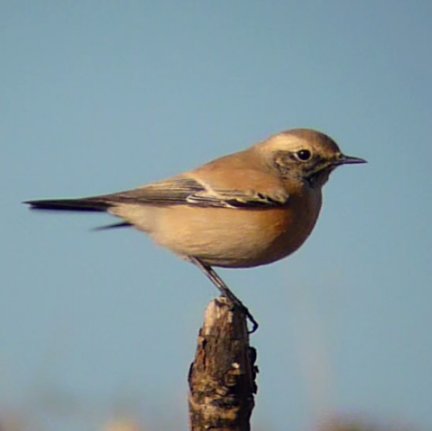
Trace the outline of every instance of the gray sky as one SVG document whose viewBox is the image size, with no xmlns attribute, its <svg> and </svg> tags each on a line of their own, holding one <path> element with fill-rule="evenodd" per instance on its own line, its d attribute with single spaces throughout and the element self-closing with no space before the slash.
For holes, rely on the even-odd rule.
<svg viewBox="0 0 432 431">
<path fill-rule="evenodd" d="M 417 425 L 424 429 L 432 427 L 430 388 L 432 384 L 431 239 L 430 143 L 432 3 L 428 1 L 304 1 L 65 2 L 43 1 L 0 2 L 1 86 L 0 117 L 1 141 L 0 180 L 2 185 L 0 347 L 0 411 L 23 410 L 35 415 L 45 430 L 99 429 L 106 418 L 124 410 L 140 416 L 155 429 L 187 429 L 186 378 L 205 306 L 217 292 L 196 269 L 152 244 L 144 235 L 133 231 L 91 232 L 91 228 L 112 221 L 106 216 L 31 213 L 19 202 L 34 198 L 83 196 L 124 190 L 184 171 L 221 155 L 240 150 L 279 131 L 295 127 L 312 127 L 330 134 L 347 154 L 366 158 L 370 164 L 338 169 L 325 189 L 323 212 L 313 235 L 298 253 L 276 264 L 249 270 L 221 270 L 221 274 L 262 324 L 251 343 L 258 349 L 259 389 L 253 423 L 268 430 L 307 430 L 332 413 Z"/>
</svg>

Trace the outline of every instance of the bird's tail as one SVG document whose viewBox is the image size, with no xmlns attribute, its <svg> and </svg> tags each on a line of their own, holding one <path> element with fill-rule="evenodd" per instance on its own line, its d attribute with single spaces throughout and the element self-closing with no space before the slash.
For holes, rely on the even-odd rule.
<svg viewBox="0 0 432 431">
<path fill-rule="evenodd" d="M 43 210 L 87 212 L 106 212 L 109 208 L 113 206 L 113 203 L 101 196 L 100 197 L 96 197 L 73 199 L 58 199 L 36 200 L 27 201 L 23 203 L 30 205 L 30 209 L 39 210 Z M 103 226 L 95 228 L 95 230 L 105 230 L 122 227 L 128 227 L 132 225 L 128 222 L 125 221 L 117 223 Z"/>
<path fill-rule="evenodd" d="M 23 203 L 29 204 L 31 209 L 40 210 L 49 210 L 72 211 L 99 212 L 105 212 L 112 206 L 112 202 L 99 197 L 92 198 L 68 199 L 58 199 L 36 200 L 27 201 Z"/>
</svg>

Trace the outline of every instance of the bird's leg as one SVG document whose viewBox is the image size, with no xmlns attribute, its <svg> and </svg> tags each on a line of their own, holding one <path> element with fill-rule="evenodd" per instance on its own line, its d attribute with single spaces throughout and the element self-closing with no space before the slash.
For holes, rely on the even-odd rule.
<svg viewBox="0 0 432 431">
<path fill-rule="evenodd" d="M 252 325 L 251 333 L 255 332 L 259 326 L 257 322 L 251 314 L 248 309 L 236 295 L 230 290 L 226 284 L 221 278 L 214 270 L 211 266 L 204 264 L 200 259 L 193 257 L 188 257 L 189 261 L 197 266 L 210 280 L 218 289 L 222 295 L 229 299 L 232 303 L 235 306 L 242 310 L 251 323 Z"/>
</svg>

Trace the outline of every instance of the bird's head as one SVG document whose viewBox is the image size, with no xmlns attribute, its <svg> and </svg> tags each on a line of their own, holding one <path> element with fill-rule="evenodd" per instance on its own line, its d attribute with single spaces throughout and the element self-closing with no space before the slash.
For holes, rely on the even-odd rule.
<svg viewBox="0 0 432 431">
<path fill-rule="evenodd" d="M 313 187 L 320 187 L 326 183 L 331 172 L 337 167 L 346 164 L 353 164 L 366 163 L 365 160 L 357 157 L 347 156 L 343 154 L 336 143 L 328 136 L 320 132 L 309 129 L 293 129 L 273 136 L 267 140 L 257 145 L 257 149 L 265 159 L 270 168 L 276 170 L 281 177 L 286 178 L 294 178 L 306 181 Z"/>
</svg>

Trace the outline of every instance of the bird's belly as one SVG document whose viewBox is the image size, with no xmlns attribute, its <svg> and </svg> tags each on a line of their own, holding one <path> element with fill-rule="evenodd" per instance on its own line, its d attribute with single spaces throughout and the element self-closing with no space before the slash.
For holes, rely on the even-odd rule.
<svg viewBox="0 0 432 431">
<path fill-rule="evenodd" d="M 176 207 L 176 211 L 170 211 L 169 208 L 161 209 L 156 222 L 150 234 L 156 242 L 182 256 L 193 256 L 198 258 L 208 265 L 233 268 L 258 266 L 276 261 L 285 257 L 299 248 L 309 235 L 314 225 L 320 208 L 310 208 L 306 211 L 294 211 L 290 208 L 261 210 L 216 208 L 208 209 L 186 207 Z"/>
</svg>

